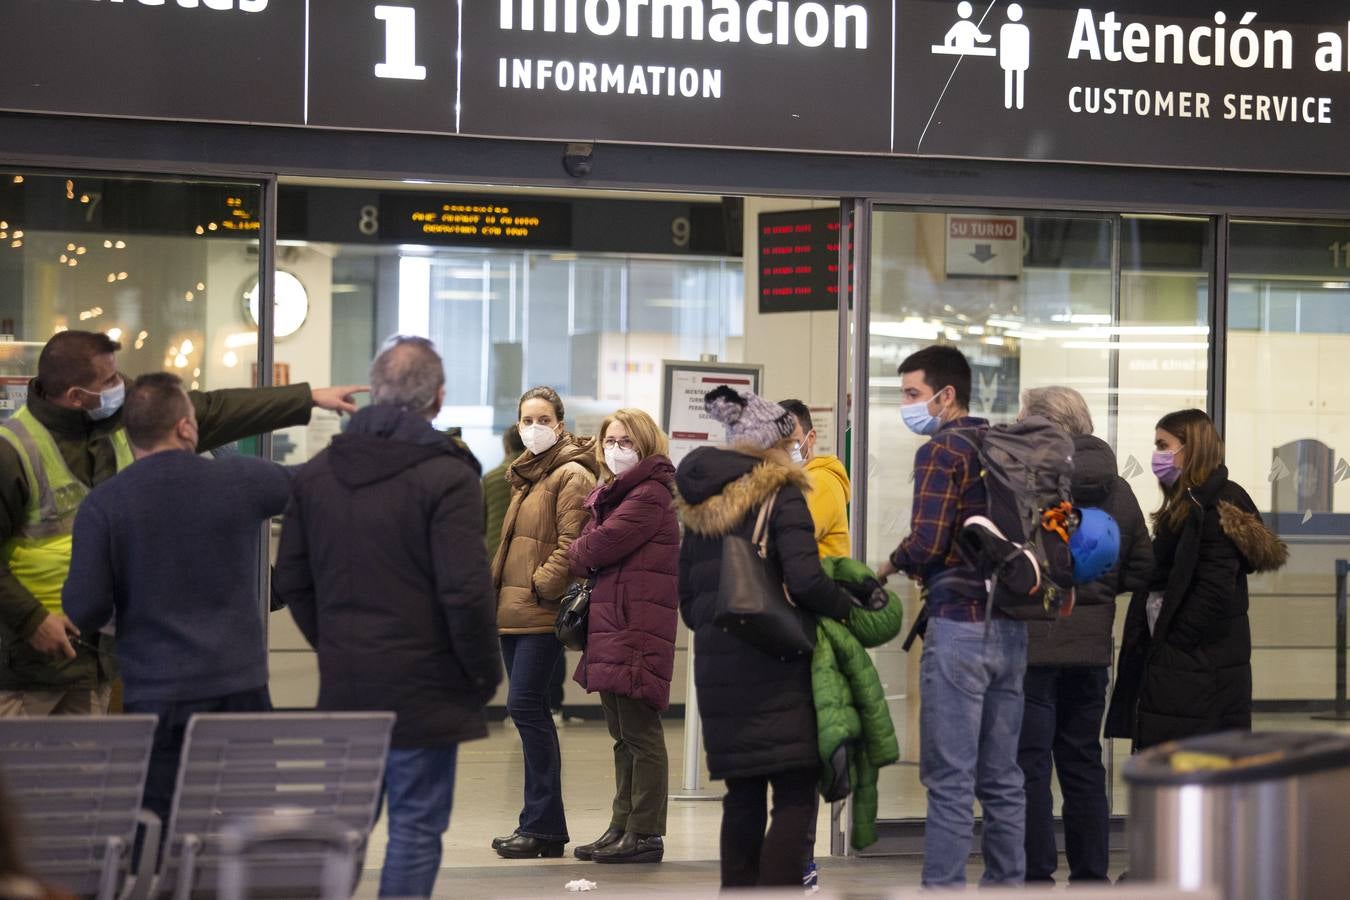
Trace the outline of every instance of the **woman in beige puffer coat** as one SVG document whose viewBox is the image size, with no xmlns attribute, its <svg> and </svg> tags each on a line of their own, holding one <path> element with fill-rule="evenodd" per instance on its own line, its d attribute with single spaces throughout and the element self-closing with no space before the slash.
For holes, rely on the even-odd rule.
<svg viewBox="0 0 1350 900">
<path fill-rule="evenodd" d="M 591 516 L 584 503 L 596 484 L 599 468 L 593 438 L 576 438 L 564 429 L 564 405 L 555 391 L 545 387 L 527 391 L 518 405 L 519 431 L 527 450 L 507 471 L 513 494 L 503 523 L 501 541 L 493 566 L 494 586 L 498 594 L 498 626 L 509 683 L 508 712 L 521 737 L 525 766 L 524 804 L 515 833 L 492 842 L 497 853 L 507 859 L 560 858 L 569 839 L 562 796 L 560 746 L 548 702 L 549 683 L 564 649 L 553 633 L 560 600 L 573 582 L 566 551 Z"/>
</svg>

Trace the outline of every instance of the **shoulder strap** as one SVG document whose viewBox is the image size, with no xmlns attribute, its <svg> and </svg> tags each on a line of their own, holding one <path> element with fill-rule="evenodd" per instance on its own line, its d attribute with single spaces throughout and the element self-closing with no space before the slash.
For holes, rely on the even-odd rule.
<svg viewBox="0 0 1350 900">
<path fill-rule="evenodd" d="M 971 447 L 977 454 L 981 452 L 983 443 L 983 433 L 985 429 L 978 427 L 951 429 L 940 434 L 945 435 L 949 435 L 956 438 Z"/>
<path fill-rule="evenodd" d="M 757 547 L 760 557 L 768 559 L 768 539 L 769 525 L 778 494 L 776 490 L 761 507 L 758 516 L 753 534 L 752 541 Z"/>
</svg>

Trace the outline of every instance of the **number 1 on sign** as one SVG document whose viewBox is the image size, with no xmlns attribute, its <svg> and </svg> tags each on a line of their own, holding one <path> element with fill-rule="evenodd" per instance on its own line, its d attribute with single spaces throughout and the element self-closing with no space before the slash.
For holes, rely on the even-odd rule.
<svg viewBox="0 0 1350 900">
<path fill-rule="evenodd" d="M 426 80 L 426 67 L 416 64 L 416 9 L 409 7 L 381 5 L 375 7 L 374 16 L 385 23 L 385 61 L 374 66 L 375 77 L 386 79 Z"/>
</svg>

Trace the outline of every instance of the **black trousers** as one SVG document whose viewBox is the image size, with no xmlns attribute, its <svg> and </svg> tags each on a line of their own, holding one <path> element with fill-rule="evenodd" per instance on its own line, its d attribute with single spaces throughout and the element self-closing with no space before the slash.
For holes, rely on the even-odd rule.
<svg viewBox="0 0 1350 900">
<path fill-rule="evenodd" d="M 756 777 L 727 779 L 721 830 L 721 875 L 723 888 L 773 886 L 801 888 L 803 850 L 816 809 L 816 796 L 820 774 L 817 767 Z M 772 787 L 772 819 L 771 824 L 766 794 Z"/>
<path fill-rule="evenodd" d="M 268 687 L 262 687 L 228 695 L 191 701 L 147 701 L 123 704 L 127 713 L 158 715 L 159 719 L 155 732 L 143 802 L 143 806 L 160 816 L 166 830 L 176 785 L 181 753 L 190 719 L 195 713 L 241 713 L 268 712 L 272 709 Z"/>
<path fill-rule="evenodd" d="M 1109 864 L 1109 809 L 1100 735 L 1109 676 L 1107 667 L 1029 667 L 1024 682 L 1025 709 L 1017 759 L 1025 777 L 1026 808 L 1026 881 L 1051 882 L 1059 860 L 1054 829 L 1051 777 L 1052 762 L 1063 794 L 1062 814 L 1070 882 L 1075 883 L 1107 880 Z"/>
</svg>

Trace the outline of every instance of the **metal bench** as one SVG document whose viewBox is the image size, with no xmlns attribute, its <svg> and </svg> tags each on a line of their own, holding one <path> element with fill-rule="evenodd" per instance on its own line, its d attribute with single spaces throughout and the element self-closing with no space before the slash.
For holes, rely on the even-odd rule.
<svg viewBox="0 0 1350 900">
<path fill-rule="evenodd" d="M 0 767 L 7 791 L 22 820 L 23 858 L 35 876 L 77 895 L 92 895 L 104 900 L 130 895 L 136 887 L 146 887 L 154 870 L 160 831 L 159 819 L 140 808 L 156 722 L 155 716 L 0 718 Z M 137 874 L 130 871 L 130 859 L 138 824 L 146 827 L 145 847 Z"/>
<path fill-rule="evenodd" d="M 358 865 L 377 812 L 394 717 L 392 713 L 308 714 L 207 714 L 194 716 L 188 726 L 162 865 L 152 893 L 177 899 L 217 895 L 218 886 L 242 891 L 241 880 L 247 875 L 249 895 L 292 898 L 321 896 L 322 888 L 345 876 L 349 888 L 355 885 Z M 334 862 L 335 847 L 347 850 L 340 864 Z"/>
</svg>

